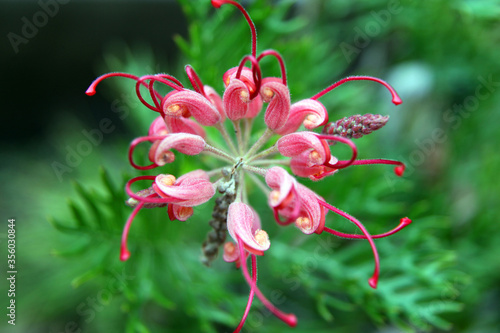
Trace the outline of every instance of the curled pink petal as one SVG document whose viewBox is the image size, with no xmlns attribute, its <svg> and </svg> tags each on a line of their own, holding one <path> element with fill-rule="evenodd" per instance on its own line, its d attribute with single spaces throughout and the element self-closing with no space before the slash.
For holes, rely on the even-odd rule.
<svg viewBox="0 0 500 333">
<path fill-rule="evenodd" d="M 279 223 L 285 225 L 294 222 L 297 227 L 305 234 L 320 233 L 323 231 L 324 227 L 326 211 L 319 203 L 318 201 L 323 199 L 315 193 L 300 183 L 296 183 L 293 189 L 294 195 L 289 199 L 283 202 L 275 212 L 275 215 L 279 214 L 287 218 L 287 223 Z"/>
<path fill-rule="evenodd" d="M 270 194 L 268 202 L 272 208 L 279 207 L 286 204 L 291 198 L 292 190 L 295 185 L 296 187 L 296 181 L 287 171 L 280 167 L 272 167 L 266 172 L 265 180 L 268 186 L 273 190 Z"/>
<path fill-rule="evenodd" d="M 194 91 L 184 89 L 180 91 L 174 91 L 165 96 L 162 102 L 162 109 L 165 115 L 176 118 L 183 117 L 187 117 L 191 116 L 198 121 L 201 125 L 208 126 L 213 126 L 221 120 L 221 116 L 219 112 L 211 102 L 202 95 Z"/>
<path fill-rule="evenodd" d="M 158 193 L 161 197 L 165 197 L 171 199 L 171 202 L 187 207 L 197 206 L 207 201 L 215 194 L 215 190 L 211 182 L 203 178 L 198 178 L 192 177 L 176 180 L 170 175 L 159 174 L 155 179 L 154 188 L 160 192 Z"/>
<path fill-rule="evenodd" d="M 236 268 L 240 268 L 242 262 L 240 259 L 240 254 L 238 250 L 238 245 L 233 243 L 234 242 L 229 241 L 224 244 L 223 259 L 224 261 L 229 262 L 234 262 L 236 267 Z M 244 251 L 244 256 L 246 261 L 246 259 L 251 254 L 247 251 Z"/>
<path fill-rule="evenodd" d="M 314 132 L 298 132 L 286 135 L 279 139 L 277 143 L 278 149 L 282 156 L 293 157 L 303 154 L 304 152 L 308 152 L 308 166 L 321 165 L 331 160 L 330 149 L 324 140 L 321 140 Z"/>
<path fill-rule="evenodd" d="M 284 126 L 276 131 L 278 134 L 283 135 L 295 132 L 303 123 L 306 129 L 310 130 L 326 124 L 328 121 L 328 114 L 326 109 L 321 102 L 311 99 L 305 99 L 291 105 L 289 118 L 288 119 Z"/>
<path fill-rule="evenodd" d="M 246 118 L 254 118 L 259 114 L 262 109 L 263 103 L 262 99 L 260 95 L 258 95 L 249 103 L 249 107 L 246 116 Z"/>
<path fill-rule="evenodd" d="M 187 207 L 181 206 L 177 204 L 170 204 L 168 207 L 168 214 L 171 221 L 177 220 L 182 221 L 186 221 L 188 218 L 192 216 L 194 212 L 192 207 Z"/>
<path fill-rule="evenodd" d="M 194 121 L 190 119 L 181 117 L 182 118 L 177 118 L 166 116 L 164 119 L 169 133 L 188 133 L 201 136 L 202 138 L 206 138 L 206 133 L 204 129 L 199 124 Z"/>
<path fill-rule="evenodd" d="M 307 177 L 312 180 L 315 181 L 319 180 L 327 176 L 329 176 L 337 172 L 337 169 L 333 169 L 323 165 L 311 165 L 310 155 L 310 151 L 305 151 L 299 155 L 292 157 L 290 163 L 290 167 L 294 175 L 301 177 Z M 330 159 L 330 163 L 334 164 L 338 162 L 336 158 L 332 156 Z"/>
<path fill-rule="evenodd" d="M 256 89 L 256 85 L 255 85 L 253 73 L 251 69 L 247 67 L 243 67 L 240 73 L 240 75 L 238 79 L 245 83 L 251 95 L 252 94 L 254 93 Z M 238 70 L 239 67 L 233 67 L 224 73 L 223 78 L 224 83 L 226 87 L 229 85 L 232 80 L 236 78 Z"/>
<path fill-rule="evenodd" d="M 227 262 L 234 262 L 238 260 L 239 258 L 239 254 L 237 248 L 233 242 L 227 242 L 224 244 L 223 251 L 224 249 L 223 256 L 223 260 Z"/>
<path fill-rule="evenodd" d="M 250 93 L 246 84 L 238 79 L 232 79 L 226 89 L 223 96 L 223 100 L 224 110 L 227 117 L 233 121 L 241 119 L 245 117 L 247 113 L 249 107 L 250 99 Z"/>
<path fill-rule="evenodd" d="M 302 213 L 300 217 L 296 220 L 295 224 L 304 234 L 321 233 L 323 230 L 325 222 L 325 217 L 326 213 L 324 208 L 320 205 L 319 200 L 324 200 L 315 193 L 306 187 L 298 183 L 297 194 L 301 200 L 302 206 Z"/>
<path fill-rule="evenodd" d="M 279 82 L 273 81 L 266 82 L 265 80 L 261 87 L 261 95 L 264 102 L 268 102 L 269 104 L 265 112 L 264 119 L 268 128 L 274 131 L 279 129 L 284 126 L 289 116 L 291 104 L 290 99 L 290 93 L 288 87 Z"/>
<path fill-rule="evenodd" d="M 162 166 L 166 164 L 173 163 L 175 160 L 175 156 L 173 152 L 168 150 L 159 150 L 158 148 L 161 142 L 160 140 L 154 142 L 149 151 L 148 158 L 149 156 L 150 161 L 154 163 L 154 165 L 158 166 Z"/>
<path fill-rule="evenodd" d="M 189 155 L 196 155 L 200 153 L 204 150 L 205 145 L 205 141 L 201 136 L 185 133 L 176 133 L 172 134 L 167 134 L 165 138 L 160 142 L 156 150 L 155 159 L 155 163 L 161 166 L 166 163 L 161 164 L 163 160 L 164 152 L 168 152 L 171 149 L 175 149 L 184 154 Z"/>
<path fill-rule="evenodd" d="M 270 246 L 270 242 L 267 233 L 263 230 L 253 230 L 253 226 L 256 219 L 258 219 L 257 215 L 251 207 L 241 202 L 233 202 L 229 207 L 227 220 L 228 232 L 235 241 L 239 237 L 243 242 L 247 251 L 261 256 Z"/>
<path fill-rule="evenodd" d="M 168 128 L 167 130 L 166 124 L 164 120 L 161 116 L 157 116 L 150 126 L 148 133 L 149 136 L 164 135 L 168 133 Z"/>
<path fill-rule="evenodd" d="M 224 110 L 222 98 L 220 96 L 213 88 L 207 85 L 204 85 L 204 92 L 206 96 L 209 100 L 215 107 L 219 113 L 221 117 L 221 122 L 225 121 L 226 116 Z"/>
<path fill-rule="evenodd" d="M 194 170 L 183 175 L 177 179 L 176 184 L 178 185 L 182 184 L 185 180 L 194 179 L 203 179 L 208 181 L 210 178 L 206 171 L 199 169 L 195 170 Z"/>
</svg>

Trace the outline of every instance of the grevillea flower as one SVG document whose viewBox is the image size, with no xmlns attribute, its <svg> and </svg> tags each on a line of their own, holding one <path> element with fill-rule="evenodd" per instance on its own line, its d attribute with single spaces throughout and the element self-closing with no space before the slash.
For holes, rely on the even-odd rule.
<svg viewBox="0 0 500 333">
<path fill-rule="evenodd" d="M 102 80 L 111 77 L 124 77 L 135 81 L 135 91 L 139 100 L 148 108 L 158 113 L 146 136 L 137 138 L 130 144 L 129 161 L 133 167 L 140 170 L 161 169 L 155 175 L 134 177 L 127 184 L 128 204 L 133 210 L 123 229 L 120 260 L 128 260 L 130 253 L 127 248 L 127 236 L 134 218 L 142 208 L 166 207 L 166 215 L 171 220 L 185 221 L 192 216 L 196 207 L 210 200 L 219 192 L 210 222 L 211 230 L 202 246 L 202 262 L 208 266 L 217 256 L 219 249 L 223 247 L 223 259 L 227 262 L 234 262 L 241 271 L 250 288 L 248 303 L 236 332 L 240 331 L 247 317 L 254 295 L 277 317 L 293 328 L 297 323 L 295 315 L 282 312 L 267 300 L 256 284 L 257 257 L 272 249 L 270 238 L 247 194 L 246 180 L 253 180 L 267 197 L 270 213 L 278 224 L 284 226 L 294 224 L 298 230 L 307 235 L 327 233 L 344 238 L 367 239 L 374 256 L 374 273 L 369 279 L 369 286 L 376 288 L 379 275 L 379 258 L 374 239 L 392 235 L 411 223 L 409 218 L 402 218 L 397 227 L 383 234 L 371 235 L 359 220 L 327 202 L 313 190 L 300 183 L 299 178 L 305 177 L 315 180 L 330 179 L 342 169 L 361 165 L 376 164 L 394 165 L 396 176 L 402 176 L 405 167 L 402 162 L 385 159 L 358 159 L 357 147 L 352 140 L 367 135 L 384 126 L 389 118 L 374 114 L 357 115 L 330 122 L 327 110 L 318 99 L 338 86 L 350 81 L 363 80 L 378 82 L 388 89 L 395 105 L 401 104 L 401 99 L 389 84 L 377 78 L 362 76 L 346 77 L 315 95 L 292 103 L 288 86 L 284 61 L 279 53 L 273 50 L 266 50 L 257 55 L 256 29 L 248 14 L 239 3 L 229 0 L 212 0 L 212 5 L 217 8 L 225 4 L 233 5 L 241 11 L 248 23 L 251 31 L 251 52 L 243 57 L 240 63 L 228 69 L 222 76 L 225 89 L 221 95 L 214 89 L 204 84 L 193 68 L 188 65 L 185 69 L 193 89 L 187 88 L 173 76 L 165 74 L 139 76 L 123 73 L 110 73 L 97 78 L 86 91 L 89 96 L 95 94 L 95 88 Z M 169 164 L 174 163 L 176 154 L 195 155 L 207 154 L 226 164 L 214 170 L 197 169 L 183 175 L 168 174 Z M 362 235 L 343 233 L 332 228 L 327 217 L 328 211 L 337 214 L 359 227 Z M 264 77 L 259 62 L 265 57 L 274 57 L 280 67 L 281 77 Z M 255 142 L 251 142 L 253 119 L 262 114 L 266 128 Z M 205 127 L 215 127 L 225 143 L 223 147 L 215 147 L 212 142 L 222 142 L 207 137 Z M 337 144 L 346 145 L 352 151 L 349 160 L 340 160 L 334 155 Z M 140 146 L 149 149 L 149 162 L 136 162 L 133 151 Z M 171 91 L 165 95 L 159 93 L 155 84 L 166 85 Z M 234 136 L 229 135 L 224 122 L 230 122 L 234 128 Z M 147 183 L 140 189 L 132 189 L 136 182 Z M 247 259 L 251 258 L 251 274 L 248 270 Z M 228 232 L 233 241 L 226 242 Z"/>
</svg>

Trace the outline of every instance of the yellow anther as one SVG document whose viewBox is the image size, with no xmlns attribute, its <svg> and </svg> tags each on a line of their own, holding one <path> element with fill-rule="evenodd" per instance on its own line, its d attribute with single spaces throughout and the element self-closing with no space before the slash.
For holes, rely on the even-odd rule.
<svg viewBox="0 0 500 333">
<path fill-rule="evenodd" d="M 262 246 L 268 246 L 270 243 L 268 234 L 264 230 L 258 229 L 255 232 L 255 239 L 258 244 Z"/>
<path fill-rule="evenodd" d="M 321 164 L 322 161 L 321 154 L 315 150 L 313 150 L 309 155 L 309 161 L 313 164 Z"/>
<path fill-rule="evenodd" d="M 175 176 L 169 174 L 167 175 L 162 175 L 162 177 L 160 177 L 159 181 L 162 185 L 167 186 L 172 186 L 176 181 L 176 180 Z"/>
<path fill-rule="evenodd" d="M 249 97 L 249 93 L 245 90 L 241 90 L 240 95 L 242 100 L 244 101 L 248 101 Z"/>
<path fill-rule="evenodd" d="M 270 194 L 270 201 L 272 205 L 276 205 L 278 202 L 280 195 L 280 191 L 278 190 L 273 190 Z"/>
<path fill-rule="evenodd" d="M 224 253 L 230 256 L 234 254 L 236 251 L 236 246 L 231 242 L 226 242 L 224 245 Z"/>
<path fill-rule="evenodd" d="M 163 130 L 157 131 L 159 132 L 155 134 L 157 135 L 164 135 L 168 134 L 168 131 L 165 129 L 161 129 Z"/>
<path fill-rule="evenodd" d="M 171 104 L 173 105 L 169 105 L 167 108 L 168 113 L 172 116 L 180 116 L 182 113 L 182 109 L 180 105 L 176 104 Z"/>
<path fill-rule="evenodd" d="M 269 101 L 274 95 L 274 94 L 273 90 L 267 87 L 262 90 L 263 97 L 265 101 Z"/>
<path fill-rule="evenodd" d="M 316 125 L 319 118 L 318 116 L 314 114 L 309 114 L 305 119 L 303 123 L 306 126 L 314 126 Z"/>
<path fill-rule="evenodd" d="M 299 229 L 307 230 L 312 228 L 313 226 L 312 222 L 309 218 L 305 217 L 301 217 L 297 218 L 295 223 L 297 227 L 301 228 Z"/>
</svg>

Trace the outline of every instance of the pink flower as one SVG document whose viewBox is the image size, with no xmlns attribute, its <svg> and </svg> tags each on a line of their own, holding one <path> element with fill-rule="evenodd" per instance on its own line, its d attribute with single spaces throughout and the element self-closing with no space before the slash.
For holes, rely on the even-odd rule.
<svg viewBox="0 0 500 333">
<path fill-rule="evenodd" d="M 242 241 L 245 248 L 248 252 L 259 255 L 263 255 L 264 251 L 268 250 L 270 246 L 270 242 L 267 233 L 263 230 L 261 228 L 260 220 L 256 212 L 247 204 L 240 202 L 233 202 L 229 207 L 228 212 L 227 223 L 228 231 L 232 238 L 237 242 Z"/>
<path fill-rule="evenodd" d="M 326 233 L 345 238 L 362 238 L 368 241 L 374 256 L 374 273 L 369 279 L 369 285 L 376 289 L 379 275 L 379 257 L 373 239 L 392 235 L 411 223 L 410 219 L 403 217 L 397 227 L 383 234 L 371 235 L 360 221 L 325 201 L 323 197 L 301 183 L 296 177 L 307 177 L 313 180 L 320 180 L 334 175 L 341 169 L 362 165 L 375 164 L 393 165 L 396 175 L 401 176 L 404 171 L 404 164 L 398 161 L 383 159 L 359 160 L 356 144 L 350 139 L 357 139 L 383 127 L 389 118 L 371 114 L 350 116 L 328 124 L 329 116 L 326 108 L 318 99 L 338 86 L 350 81 L 365 80 L 378 82 L 390 91 L 394 105 L 402 102 L 392 87 L 380 79 L 363 76 L 348 77 L 333 84 L 314 96 L 291 103 L 284 61 L 279 53 L 273 50 L 266 50 L 257 55 L 256 30 L 248 14 L 239 3 L 229 0 L 212 0 L 212 4 L 217 8 L 224 4 L 231 4 L 241 11 L 249 24 L 252 36 L 251 53 L 243 57 L 240 63 L 224 72 L 223 79 L 225 90 L 220 94 L 205 84 L 190 65 L 185 69 L 193 89 L 187 89 L 178 79 L 166 74 L 147 75 L 140 77 L 124 73 L 110 73 L 97 78 L 86 91 L 89 96 L 95 94 L 95 88 L 104 79 L 117 76 L 134 80 L 137 97 L 149 109 L 159 114 L 151 125 L 147 136 L 137 138 L 130 144 L 129 161 L 133 167 L 140 170 L 164 168 L 155 175 L 135 177 L 126 184 L 126 191 L 130 198 L 127 203 L 133 210 L 124 227 L 120 255 L 120 260 L 128 260 L 130 253 L 127 248 L 127 236 L 133 219 L 142 208 L 167 207 L 166 212 L 170 220 L 185 221 L 194 214 L 196 207 L 209 201 L 217 191 L 221 194 L 216 200 L 210 224 L 212 229 L 203 245 L 203 262 L 209 266 L 223 244 L 223 259 L 241 269 L 250 289 L 248 303 L 243 316 L 235 332 L 241 331 L 255 294 L 276 317 L 293 327 L 298 323 L 295 315 L 282 312 L 267 300 L 256 284 L 257 257 L 272 251 L 270 238 L 249 198 L 245 181 L 252 179 L 267 197 L 270 212 L 278 224 L 284 226 L 293 224 L 305 235 Z M 178 177 L 166 172 L 169 163 L 175 163 L 176 154 L 196 156 L 204 153 L 227 163 L 225 167 L 212 170 L 198 169 Z M 361 230 L 362 235 L 346 234 L 331 228 L 327 213 L 332 212 L 350 221 Z M 265 57 L 273 57 L 280 67 L 281 77 L 263 77 L 259 62 Z M 252 122 L 261 112 L 267 130 L 258 134 L 256 142 L 251 142 Z M 134 151 L 139 146 L 149 145 L 149 166 L 134 162 Z M 348 160 L 339 160 L 335 155 L 337 143 L 350 147 L 351 155 Z M 155 88 L 155 83 L 167 86 L 171 91 L 164 96 Z M 227 132 L 224 122 L 228 118 L 234 127 L 234 136 Z M 205 134 L 219 131 L 221 139 L 213 140 Z M 141 189 L 132 190 L 136 182 L 147 182 Z M 270 148 L 262 149 L 274 137 L 278 137 Z M 216 148 L 212 143 L 225 141 L 225 145 Z M 247 266 L 247 257 L 251 257 L 251 275 Z M 227 233 L 231 236 L 233 242 L 226 242 Z M 205 127 L 213 127 L 218 131 L 206 131 Z"/>
</svg>

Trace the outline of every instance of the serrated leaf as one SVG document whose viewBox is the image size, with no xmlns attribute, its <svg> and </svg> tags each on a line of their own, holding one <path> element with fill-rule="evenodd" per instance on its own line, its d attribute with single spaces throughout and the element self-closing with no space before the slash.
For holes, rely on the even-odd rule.
<svg viewBox="0 0 500 333">
<path fill-rule="evenodd" d="M 185 56 L 189 58 L 192 56 L 191 53 L 191 48 L 188 42 L 180 35 L 177 35 L 177 34 L 173 36 L 173 39 L 177 46 Z"/>
<path fill-rule="evenodd" d="M 352 311 L 355 309 L 354 308 L 353 304 L 346 302 L 335 297 L 330 295 L 325 295 L 324 300 L 326 304 L 333 307 L 343 311 Z"/>
<path fill-rule="evenodd" d="M 89 243 L 87 242 L 86 244 L 80 245 L 70 249 L 60 250 L 53 249 L 51 252 L 52 255 L 60 257 L 73 257 L 78 256 L 89 250 L 88 249 Z"/>
<path fill-rule="evenodd" d="M 108 190 L 112 197 L 115 197 L 119 195 L 117 188 L 114 186 L 110 176 L 106 169 L 103 167 L 101 167 L 100 170 L 101 179 L 107 190 Z"/>
<path fill-rule="evenodd" d="M 102 211 L 98 208 L 95 202 L 97 201 L 93 194 L 83 188 L 78 182 L 74 181 L 73 184 L 75 189 L 82 199 L 84 199 L 85 204 L 89 207 L 93 214 L 93 218 L 95 221 L 95 225 L 100 227 L 103 229 L 107 229 L 103 219 L 103 215 Z"/>
<path fill-rule="evenodd" d="M 81 275 L 73 279 L 71 282 L 72 287 L 77 288 L 86 282 L 94 278 L 102 273 L 102 269 L 100 267 L 92 270 L 88 271 Z"/>
<path fill-rule="evenodd" d="M 48 220 L 51 225 L 56 229 L 64 233 L 76 233 L 80 232 L 79 229 L 71 227 L 69 227 L 65 225 L 59 221 L 52 217 L 48 217 Z"/>
<path fill-rule="evenodd" d="M 166 298 L 163 294 L 159 289 L 159 288 L 153 285 L 153 291 L 152 295 L 154 300 L 160 305 L 164 308 L 168 310 L 172 310 L 176 308 L 176 304 L 172 301 Z"/>
<path fill-rule="evenodd" d="M 327 308 L 324 295 L 319 295 L 316 300 L 316 307 L 318 311 L 318 312 L 325 321 L 329 322 L 333 321 L 334 317 L 331 312 Z"/>
<path fill-rule="evenodd" d="M 76 206 L 76 205 L 70 198 L 68 201 L 68 205 L 70 209 L 76 223 L 78 227 L 88 227 L 87 221 L 86 221 L 82 212 L 80 208 Z"/>
</svg>

